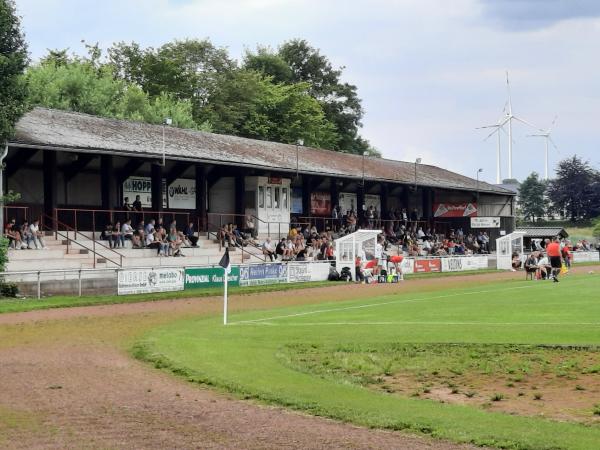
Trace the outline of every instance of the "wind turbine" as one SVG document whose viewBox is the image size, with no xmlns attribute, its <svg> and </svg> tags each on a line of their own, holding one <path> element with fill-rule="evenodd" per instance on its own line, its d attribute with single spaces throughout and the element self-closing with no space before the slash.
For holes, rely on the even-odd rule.
<svg viewBox="0 0 600 450">
<path fill-rule="evenodd" d="M 535 129 L 539 131 L 539 128 L 526 121 L 525 120 L 514 115 L 512 111 L 512 104 L 510 86 L 509 80 L 508 71 L 506 71 L 506 80 L 508 100 L 507 104 L 508 108 L 506 115 L 503 119 L 499 124 L 502 126 L 508 123 L 508 178 L 512 180 L 512 146 L 513 142 L 512 137 L 512 121 L 515 120 Z"/>
<path fill-rule="evenodd" d="M 538 130 L 541 132 L 534 134 L 528 135 L 528 137 L 543 137 L 545 141 L 545 166 L 544 179 L 547 180 L 549 179 L 549 141 L 558 152 L 558 149 L 551 137 L 551 133 L 557 119 L 556 115 L 551 124 L 550 128 L 546 130 L 542 129 Z"/>
<path fill-rule="evenodd" d="M 501 146 L 500 131 L 504 131 L 502 124 L 503 117 L 498 120 L 497 124 L 483 126 L 475 129 L 485 129 L 494 128 L 494 130 L 483 140 L 486 141 L 495 133 L 497 134 L 497 141 L 496 164 L 496 184 L 501 184 Z"/>
</svg>

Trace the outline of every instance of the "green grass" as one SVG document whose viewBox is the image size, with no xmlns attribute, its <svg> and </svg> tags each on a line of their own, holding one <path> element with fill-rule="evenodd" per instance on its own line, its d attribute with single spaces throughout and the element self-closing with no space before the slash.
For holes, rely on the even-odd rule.
<svg viewBox="0 0 600 450">
<path fill-rule="evenodd" d="M 222 288 L 200 289 L 201 288 L 183 291 L 121 296 L 116 295 L 74 296 L 56 296 L 39 299 L 30 297 L 22 299 L 6 298 L 0 298 L 0 313 L 25 312 L 35 310 L 69 307 L 74 307 L 154 301 L 219 296 L 223 294 Z M 320 287 L 336 287 L 335 283 L 327 281 L 310 282 L 241 287 L 229 287 L 229 294 L 234 295 L 244 295 L 265 292 L 293 290 Z M 422 274 L 415 274 L 407 275 L 407 278 L 415 279 L 431 277 L 451 277 L 469 275 L 479 275 L 497 272 L 494 268 L 487 270 Z M 599 263 L 589 263 L 593 265 Z"/>
<path fill-rule="evenodd" d="M 416 294 L 395 295 L 344 302 L 232 314 L 232 325 L 222 326 L 218 317 L 179 321 L 153 330 L 134 346 L 133 352 L 136 356 L 184 377 L 191 382 L 209 384 L 247 398 L 284 406 L 364 426 L 428 434 L 434 437 L 486 446 L 517 449 L 596 449 L 600 440 L 600 427 L 554 421 L 536 417 L 522 417 L 479 409 L 475 407 L 436 402 L 410 395 L 400 396 L 368 389 L 348 376 L 318 373 L 290 360 L 290 348 L 334 349 L 359 347 L 364 350 L 413 345 L 416 349 L 439 344 L 483 348 L 487 345 L 495 352 L 510 345 L 595 347 L 600 344 L 600 303 L 597 298 L 600 281 L 599 275 L 573 275 L 563 279 L 561 283 L 513 281 L 445 291 L 425 289 Z M 431 365 L 437 371 L 463 368 L 438 362 Z M 380 369 L 394 371 L 393 364 L 386 367 L 385 361 Z M 500 370 L 500 364 L 492 365 L 494 370 Z M 595 370 L 587 366 L 580 369 Z"/>
<path fill-rule="evenodd" d="M 69 307 L 75 307 L 114 304 L 135 303 L 150 301 L 170 300 L 190 298 L 198 298 L 223 295 L 223 290 L 219 288 L 209 289 L 193 289 L 182 291 L 120 296 L 116 295 L 76 296 L 56 296 L 39 299 L 35 298 L 18 299 L 8 298 L 0 298 L 0 314 L 4 313 L 23 312 L 35 310 Z M 265 292 L 293 290 L 327 286 L 333 286 L 332 282 L 324 281 L 313 282 L 240 287 L 230 287 L 228 292 L 232 295 L 245 295 Z"/>
</svg>

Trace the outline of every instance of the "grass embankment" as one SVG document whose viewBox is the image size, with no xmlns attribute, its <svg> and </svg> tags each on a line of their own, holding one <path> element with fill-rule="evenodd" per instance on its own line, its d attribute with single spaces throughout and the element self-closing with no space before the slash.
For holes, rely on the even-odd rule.
<svg viewBox="0 0 600 450">
<path fill-rule="evenodd" d="M 130 303 L 153 301 L 200 298 L 219 296 L 223 295 L 223 288 L 212 288 L 210 289 L 191 289 L 182 291 L 120 296 L 116 295 L 74 296 L 56 296 L 39 299 L 30 297 L 21 299 L 7 298 L 0 298 L 0 313 L 23 312 L 44 309 Z M 240 296 L 265 292 L 282 291 L 312 288 L 317 287 L 329 287 L 334 288 L 341 283 L 326 281 L 318 281 L 320 282 L 288 283 L 258 286 L 238 287 L 229 287 L 229 295 L 234 296 Z M 469 275 L 476 275 L 500 272 L 494 269 L 458 272 L 413 274 L 407 275 L 407 279 L 418 279 L 432 277 L 451 277 Z"/>
<path fill-rule="evenodd" d="M 360 358 L 372 358 L 378 349 L 388 349 L 395 345 L 414 344 L 425 350 L 421 366 L 439 366 L 437 371 L 456 367 L 455 362 L 466 358 L 463 350 L 446 360 L 428 350 L 440 343 L 485 346 L 499 344 L 596 346 L 600 344 L 600 302 L 596 301 L 600 280 L 597 275 L 579 275 L 563 279 L 561 283 L 512 281 L 479 285 L 474 288 L 430 291 L 365 299 L 356 301 L 231 314 L 232 325 L 223 327 L 215 317 L 180 321 L 154 330 L 134 347 L 134 354 L 160 368 L 166 368 L 192 382 L 209 384 L 242 396 L 366 426 L 423 433 L 439 438 L 485 446 L 521 449 L 596 449 L 600 440 L 600 427 L 486 411 L 479 408 L 375 391 L 356 382 L 348 372 L 341 376 L 323 366 L 326 357 L 332 365 L 346 363 L 354 367 L 359 360 L 333 356 L 339 348 L 361 348 Z M 310 358 L 297 354 L 292 358 L 290 351 L 294 349 L 314 348 L 320 353 L 317 370 L 309 369 Z M 386 369 L 393 373 L 397 368 L 392 364 Z M 484 359 L 495 358 L 491 352 Z"/>
</svg>

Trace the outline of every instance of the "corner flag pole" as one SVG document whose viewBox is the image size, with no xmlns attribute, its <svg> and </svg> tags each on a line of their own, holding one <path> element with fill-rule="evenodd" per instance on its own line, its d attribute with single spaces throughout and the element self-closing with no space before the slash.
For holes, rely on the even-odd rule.
<svg viewBox="0 0 600 450">
<path fill-rule="evenodd" d="M 228 302 L 228 275 L 231 271 L 231 267 L 229 255 L 229 250 L 226 246 L 225 252 L 219 263 L 219 264 L 224 270 L 223 278 L 224 282 L 224 296 L 223 309 L 224 307 L 223 314 L 223 324 L 227 326 Z"/>
</svg>

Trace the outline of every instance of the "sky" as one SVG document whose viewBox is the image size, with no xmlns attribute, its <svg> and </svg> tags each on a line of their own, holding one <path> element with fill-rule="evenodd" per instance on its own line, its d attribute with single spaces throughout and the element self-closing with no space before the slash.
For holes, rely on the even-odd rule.
<svg viewBox="0 0 600 450">
<path fill-rule="evenodd" d="M 337 66 L 344 66 L 343 80 L 356 85 L 365 110 L 361 134 L 387 158 L 411 161 L 421 157 L 423 163 L 440 166 L 474 178 L 481 167 L 483 181 L 496 182 L 496 135 L 485 141 L 488 132 L 475 128 L 495 123 L 501 118 L 507 101 L 506 70 L 510 80 L 513 114 L 541 129 L 548 129 L 557 116 L 551 135 L 558 149 L 550 146 L 551 177 L 557 161 L 576 154 L 600 170 L 600 150 L 597 145 L 597 132 L 600 113 L 600 0 L 591 0 L 245 0 L 15 0 L 33 61 L 42 57 L 48 49 L 65 49 L 83 54 L 82 40 L 105 48 L 120 40 L 155 47 L 174 39 L 209 38 L 215 45 L 228 48 L 231 56 L 239 60 L 247 49 L 255 49 L 258 44 L 276 47 L 288 39 L 303 38 L 327 56 Z M 540 131 L 513 121 L 513 177 L 522 180 L 533 171 L 544 173 L 544 139 L 526 136 Z M 507 178 L 507 136 L 501 133 L 502 178 Z"/>
</svg>

